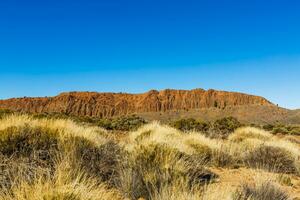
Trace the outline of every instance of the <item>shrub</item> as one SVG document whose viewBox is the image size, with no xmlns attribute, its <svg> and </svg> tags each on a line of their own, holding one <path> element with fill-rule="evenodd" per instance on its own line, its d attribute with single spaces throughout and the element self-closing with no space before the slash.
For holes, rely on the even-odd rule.
<svg viewBox="0 0 300 200">
<path fill-rule="evenodd" d="M 38 128 L 31 128 L 28 126 L 23 127 L 10 127 L 1 131 L 0 132 L 0 151 L 3 155 L 10 156 L 14 154 L 16 156 L 30 156 L 34 154 L 34 156 L 39 155 L 40 159 L 47 160 L 50 158 L 53 151 L 56 152 L 58 151 L 58 145 L 57 132 L 48 129 Z"/>
<path fill-rule="evenodd" d="M 287 173 L 295 173 L 297 172 L 297 168 L 295 167 L 295 163 L 294 159 L 290 153 L 283 149 L 278 147 L 266 146 L 262 146 L 258 148 L 257 148 L 250 152 L 245 156 L 244 161 L 248 166 L 256 168 L 261 168 L 265 169 L 269 171 Z"/>
<path fill-rule="evenodd" d="M 281 184 L 284 185 L 289 186 L 293 186 L 292 180 L 291 180 L 290 176 L 283 174 L 279 174 L 279 175 L 276 180 Z"/>
<path fill-rule="evenodd" d="M 212 159 L 212 151 L 210 147 L 206 145 L 197 143 L 193 143 L 189 142 L 189 144 L 195 151 L 194 155 L 201 158 L 202 160 L 203 161 L 207 163 L 208 162 Z"/>
<path fill-rule="evenodd" d="M 129 116 L 116 118 L 108 119 L 99 119 L 94 122 L 95 124 L 108 130 L 128 131 L 132 131 L 137 129 L 143 125 L 147 123 L 143 118 L 136 116 L 132 115 L 134 116 Z"/>
<path fill-rule="evenodd" d="M 0 119 L 10 114 L 13 114 L 14 112 L 10 110 L 6 109 L 0 109 Z"/>
<path fill-rule="evenodd" d="M 291 135 L 295 135 L 300 136 L 300 127 L 296 127 L 292 128 L 292 129 L 289 134 Z"/>
<path fill-rule="evenodd" d="M 289 200 L 291 199 L 287 193 L 282 190 L 278 187 L 269 182 L 264 182 L 264 183 L 254 186 L 250 186 L 252 185 L 245 184 L 239 189 L 235 192 L 233 199 L 236 200 Z"/>
<path fill-rule="evenodd" d="M 39 128 L 31 128 L 26 126 L 24 127 L 10 127 L 6 129 L 0 131 L 0 166 L 1 170 L 0 177 L 0 188 L 2 187 L 8 189 L 14 184 L 18 184 L 21 180 L 25 180 L 31 183 L 38 174 L 52 174 L 55 168 L 55 163 L 59 153 L 61 149 L 60 148 L 56 132 L 51 130 Z"/>
<path fill-rule="evenodd" d="M 262 128 L 267 131 L 272 131 L 274 127 L 274 125 L 270 124 L 266 124 L 265 126 L 264 124 Z"/>
<path fill-rule="evenodd" d="M 75 152 L 73 163 L 75 167 L 80 168 L 80 170 L 85 172 L 88 175 L 94 178 L 98 178 L 99 181 L 108 183 L 112 187 L 118 180 L 119 175 L 117 173 L 117 169 L 119 165 L 119 161 L 121 160 L 122 154 L 123 152 L 120 146 L 114 142 L 110 141 L 98 147 L 94 145 L 89 141 L 82 138 L 75 138 L 74 142 L 73 147 L 75 147 L 74 154 Z"/>
<path fill-rule="evenodd" d="M 212 157 L 211 162 L 212 166 L 223 167 L 236 167 L 238 163 L 238 160 L 234 159 L 233 156 L 226 152 L 221 148 L 219 149 L 217 149 L 212 152 Z"/>
<path fill-rule="evenodd" d="M 32 183 L 23 182 L 19 185 L 15 185 L 10 191 L 1 192 L 0 199 L 3 200 L 68 200 L 119 200 L 123 199 L 117 191 L 113 189 L 107 188 L 105 184 L 99 183 L 95 180 L 84 176 L 81 171 L 75 171 L 76 176 L 73 178 L 73 171 L 70 175 L 69 171 L 57 169 L 53 177 L 38 178 Z"/>
<path fill-rule="evenodd" d="M 226 118 L 219 119 L 214 122 L 212 126 L 210 131 L 210 135 L 213 137 L 218 137 L 225 138 L 231 133 L 238 128 L 242 126 L 242 125 L 236 118 L 232 117 L 224 117 Z"/>
<path fill-rule="evenodd" d="M 192 118 L 187 118 L 189 119 L 181 119 L 177 121 L 173 122 L 170 123 L 171 126 L 179 130 L 184 131 L 192 131 L 190 130 L 201 132 L 207 132 L 209 128 L 209 124 L 204 122 L 198 121 Z"/>
<path fill-rule="evenodd" d="M 180 152 L 180 151 L 165 144 L 157 144 L 153 143 L 148 145 L 142 145 L 136 146 L 134 150 L 129 153 L 130 157 L 123 165 L 121 175 L 122 173 L 119 189 L 126 194 L 128 198 L 136 199 L 141 197 L 148 199 L 159 191 L 165 186 L 180 180 L 187 180 L 192 188 L 196 184 L 204 184 L 217 176 L 204 168 L 204 162 L 198 157 L 192 157 Z"/>
<path fill-rule="evenodd" d="M 287 128 L 285 127 L 275 127 L 272 131 L 273 134 L 280 134 L 278 133 L 283 134 L 288 134 L 289 132 Z"/>
<path fill-rule="evenodd" d="M 218 175 L 205 168 L 206 164 L 207 166 L 207 161 L 202 157 L 197 155 L 193 155 L 191 156 L 186 156 L 183 158 L 186 164 L 185 163 L 186 167 L 184 174 L 186 177 L 190 188 L 194 188 L 200 185 L 206 185 L 210 183 L 216 179 L 217 177 L 218 179 Z"/>
<path fill-rule="evenodd" d="M 141 126 L 147 123 L 146 120 L 140 117 L 134 115 L 130 116 L 126 116 L 117 118 L 108 118 L 106 119 L 97 117 L 79 116 L 74 116 L 61 113 L 44 113 L 40 114 L 37 114 L 33 115 L 34 118 L 39 119 L 45 118 L 54 119 L 71 119 L 76 122 L 79 123 L 86 123 L 91 125 L 98 126 L 104 128 L 108 130 L 129 131 L 135 130 L 139 128 Z"/>
</svg>

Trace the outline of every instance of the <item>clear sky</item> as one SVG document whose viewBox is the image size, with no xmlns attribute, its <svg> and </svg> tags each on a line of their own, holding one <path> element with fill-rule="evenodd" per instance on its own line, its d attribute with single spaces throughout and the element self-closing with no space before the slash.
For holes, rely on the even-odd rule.
<svg viewBox="0 0 300 200">
<path fill-rule="evenodd" d="M 64 91 L 96 91 L 129 92 L 136 93 L 154 89 L 177 88 L 175 89 L 210 88 L 249 93 L 263 96 L 283 107 L 300 108 L 300 1 L 295 0 L 174 0 L 68 0 L 2 0 L 0 4 L 0 98 L 27 96 L 52 96 Z"/>
</svg>

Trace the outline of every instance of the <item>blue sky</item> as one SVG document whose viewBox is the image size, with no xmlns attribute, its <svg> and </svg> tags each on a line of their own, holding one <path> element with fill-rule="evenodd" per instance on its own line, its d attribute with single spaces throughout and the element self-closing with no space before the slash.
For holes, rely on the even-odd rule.
<svg viewBox="0 0 300 200">
<path fill-rule="evenodd" d="M 0 1 L 0 98 L 27 96 L 52 96 L 64 91 L 85 91 L 142 92 L 152 89 L 176 88 L 181 89 L 204 88 L 244 92 L 263 96 L 284 107 L 293 108 L 300 108 L 300 1 L 294 0 L 197 0 L 173 1 L 155 0 L 97 0 L 84 1 L 74 0 L 25 0 Z"/>
</svg>

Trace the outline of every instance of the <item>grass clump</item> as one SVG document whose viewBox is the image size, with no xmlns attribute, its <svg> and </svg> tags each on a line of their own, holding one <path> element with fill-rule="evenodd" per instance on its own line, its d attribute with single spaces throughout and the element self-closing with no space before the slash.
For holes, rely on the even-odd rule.
<svg viewBox="0 0 300 200">
<path fill-rule="evenodd" d="M 89 176 L 95 178 L 97 178 L 100 182 L 104 182 L 110 185 L 110 186 L 114 186 L 118 180 L 118 171 L 117 167 L 119 166 L 119 162 L 123 155 L 123 151 L 120 146 L 116 142 L 110 141 L 100 146 L 95 146 L 90 141 L 84 140 L 81 138 L 76 138 L 72 146 L 75 147 L 74 152 L 73 158 L 73 162 L 74 168 L 78 168 Z"/>
<path fill-rule="evenodd" d="M 277 186 L 268 181 L 266 182 L 261 183 L 263 184 L 259 184 L 252 186 L 248 184 L 244 184 L 240 189 L 238 189 L 234 195 L 233 199 L 236 200 L 291 200 L 291 199 L 288 194 Z"/>
<path fill-rule="evenodd" d="M 244 161 L 248 167 L 259 168 L 265 169 L 272 172 L 291 173 L 297 173 L 297 168 L 295 165 L 295 161 L 291 153 L 282 148 L 270 146 L 261 146 L 251 151 L 245 156 Z"/>
<path fill-rule="evenodd" d="M 59 145 L 59 142 L 57 138 L 57 132 L 46 129 L 40 128 L 31 128 L 28 126 L 23 127 L 10 127 L 0 131 L 0 166 L 2 173 L 0 173 L 0 188 L 7 189 L 11 188 L 13 185 L 25 180 L 28 182 L 32 182 L 36 177 L 38 173 L 48 174 L 52 174 L 55 168 L 55 162 L 59 154 L 62 150 Z"/>
<path fill-rule="evenodd" d="M 252 127 L 242 127 L 244 128 L 239 128 L 232 133 L 228 138 L 230 141 L 237 142 L 242 142 L 247 139 L 256 139 L 260 140 L 265 141 L 271 138 L 273 136 L 270 133 L 261 129 L 256 128 Z"/>
<path fill-rule="evenodd" d="M 18 185 L 15 185 L 10 191 L 0 192 L 0 200 L 109 200 L 113 199 L 120 200 L 122 199 L 120 194 L 116 190 L 108 188 L 105 184 L 101 183 L 94 179 L 85 176 L 84 173 L 75 169 L 70 169 L 67 163 L 62 162 L 58 166 L 53 176 L 37 177 L 32 183 L 24 182 Z"/>
<path fill-rule="evenodd" d="M 121 173 L 121 183 L 120 190 L 127 194 L 127 198 L 136 199 L 142 197 L 149 200 L 165 187 L 177 181 L 185 181 L 191 188 L 195 185 L 202 185 L 211 181 L 218 176 L 216 175 L 205 168 L 205 163 L 201 160 L 187 155 L 174 148 L 171 147 L 166 144 L 161 144 L 154 143 L 146 145 L 137 145 L 129 154 L 130 156 L 126 166 L 123 166 L 123 170 Z"/>
<path fill-rule="evenodd" d="M 15 113 L 14 112 L 10 110 L 6 109 L 0 109 L 0 119 L 1 119 L 7 116 L 8 115 Z"/>
</svg>

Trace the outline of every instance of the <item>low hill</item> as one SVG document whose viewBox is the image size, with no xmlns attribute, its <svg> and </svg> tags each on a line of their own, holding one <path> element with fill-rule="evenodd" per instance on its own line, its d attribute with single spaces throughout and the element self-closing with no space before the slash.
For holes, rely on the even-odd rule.
<svg viewBox="0 0 300 200">
<path fill-rule="evenodd" d="M 4 100 L 0 100 L 0 108 L 23 112 L 34 113 L 62 113 L 77 116 L 87 116 L 104 118 L 115 117 L 134 114 L 145 117 L 147 119 L 163 120 L 163 121 L 186 117 L 193 117 L 205 120 L 210 120 L 230 115 L 238 118 L 242 121 L 249 122 L 257 122 L 268 123 L 278 121 L 283 121 L 287 119 L 291 119 L 292 123 L 299 123 L 300 116 L 295 112 L 275 106 L 274 104 L 262 97 L 240 93 L 211 90 L 196 89 L 192 90 L 174 90 L 169 89 L 160 91 L 152 90 L 148 92 L 140 94 L 116 93 L 76 92 L 61 93 L 60 95 L 53 97 L 27 98 L 15 98 Z"/>
</svg>

